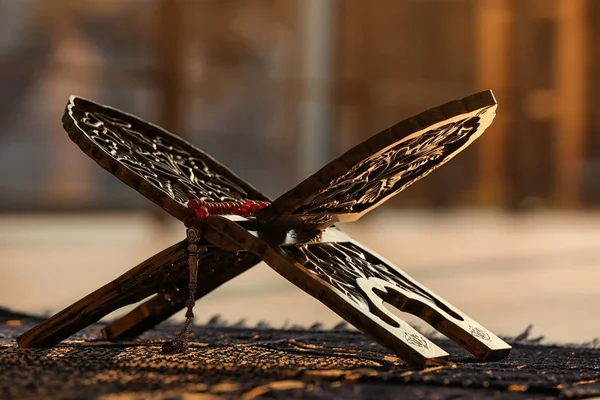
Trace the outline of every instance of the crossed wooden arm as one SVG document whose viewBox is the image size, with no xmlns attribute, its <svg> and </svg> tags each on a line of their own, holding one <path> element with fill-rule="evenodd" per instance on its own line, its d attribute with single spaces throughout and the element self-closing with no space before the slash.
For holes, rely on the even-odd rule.
<svg viewBox="0 0 600 400">
<path fill-rule="evenodd" d="M 210 215 L 195 228 L 205 251 L 198 254 L 198 287 L 193 297 L 198 299 L 263 260 L 278 273 L 410 364 L 421 366 L 444 363 L 449 355 L 386 308 L 384 302 L 420 318 L 482 360 L 489 361 L 507 357 L 512 347 L 383 258 L 349 237 L 335 224 L 356 220 L 448 161 L 480 136 L 495 116 L 496 101 L 488 90 L 429 110 L 383 131 L 347 152 L 252 216 Z M 192 199 L 215 202 L 248 200 L 265 201 L 269 199 L 215 160 L 190 144 L 158 127 L 131 115 L 78 97 L 71 97 L 62 122 L 71 139 L 99 165 L 182 221 L 186 218 L 188 201 Z M 184 308 L 188 295 L 188 241 L 184 240 L 164 250 L 20 336 L 17 340 L 20 347 L 51 347 L 117 309 L 153 296 L 126 315 L 108 325 L 102 332 L 107 340 L 134 338 Z"/>
</svg>

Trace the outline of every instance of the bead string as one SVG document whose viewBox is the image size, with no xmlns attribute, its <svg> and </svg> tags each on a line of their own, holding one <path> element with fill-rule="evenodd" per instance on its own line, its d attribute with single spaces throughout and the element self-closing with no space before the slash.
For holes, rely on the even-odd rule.
<svg viewBox="0 0 600 400">
<path fill-rule="evenodd" d="M 199 231 L 193 227 L 189 227 L 186 232 L 188 243 L 187 251 L 188 257 L 189 279 L 188 287 L 189 295 L 186 304 L 187 311 L 185 315 L 185 324 L 181 331 L 172 341 L 164 343 L 162 350 L 163 354 L 172 354 L 183 353 L 188 349 L 190 331 L 189 329 L 194 317 L 193 309 L 195 305 L 196 292 L 197 288 L 197 278 L 199 253 L 207 250 L 206 246 L 199 246 L 198 243 L 200 240 Z"/>
<path fill-rule="evenodd" d="M 162 350 L 163 354 L 172 354 L 185 353 L 188 347 L 189 341 L 190 329 L 194 316 L 193 309 L 195 305 L 195 297 L 197 286 L 198 258 L 198 253 L 207 249 L 198 245 L 200 240 L 199 231 L 195 228 L 198 222 L 205 219 L 210 215 L 232 215 L 250 216 L 271 204 L 265 201 L 243 201 L 243 200 L 232 202 L 209 202 L 199 199 L 192 199 L 187 204 L 188 210 L 185 222 L 187 229 L 188 249 L 187 247 L 189 275 L 190 274 L 188 287 L 189 291 L 189 296 L 186 302 L 187 311 L 185 317 L 185 323 L 183 328 L 179 334 L 171 341 L 164 343 Z"/>
<path fill-rule="evenodd" d="M 250 216 L 271 204 L 267 201 L 240 200 L 232 202 L 211 202 L 199 199 L 193 199 L 187 202 L 188 211 L 186 221 L 186 226 L 192 226 L 196 221 L 205 219 L 211 215 L 231 215 Z"/>
</svg>

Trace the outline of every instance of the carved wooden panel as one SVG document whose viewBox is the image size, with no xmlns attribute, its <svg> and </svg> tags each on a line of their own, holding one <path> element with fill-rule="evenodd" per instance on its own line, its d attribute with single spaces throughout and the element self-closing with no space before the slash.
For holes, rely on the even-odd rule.
<svg viewBox="0 0 600 400">
<path fill-rule="evenodd" d="M 367 312 L 371 313 L 378 323 L 387 324 L 395 331 L 399 330 L 409 345 L 430 349 L 431 343 L 421 335 L 407 330 L 407 324 L 391 312 L 383 305 L 384 301 L 403 311 L 416 315 L 429 323 L 441 333 L 463 345 L 468 350 L 480 358 L 488 360 L 504 356 L 511 349 L 504 342 L 457 309 L 453 307 L 439 296 L 431 292 L 400 269 L 355 241 L 347 237 L 347 241 L 290 246 L 283 247 L 284 251 L 307 270 L 329 285 L 349 302 L 353 302 Z"/>
<path fill-rule="evenodd" d="M 209 201 L 221 201 L 251 199 L 256 200 L 269 200 L 242 179 L 208 155 L 182 139 L 157 126 L 126 113 L 73 95 L 69 101 L 63 120 L 63 124 L 70 137 L 84 152 L 105 169 L 161 207 L 175 217 L 184 221 L 187 201 L 193 198 L 199 198 Z"/>
<path fill-rule="evenodd" d="M 427 175 L 447 162 L 478 138 L 491 123 L 495 115 L 496 103 L 491 91 L 486 91 L 432 109 L 397 124 L 377 134 L 356 146 L 274 201 L 273 206 L 259 214 L 260 218 L 270 225 L 310 225 L 322 227 L 341 221 L 354 221 Z"/>
<path fill-rule="evenodd" d="M 287 235 L 274 236 L 243 228 L 226 217 L 212 216 L 207 219 L 203 232 L 204 238 L 215 243 L 223 242 L 230 246 L 234 245 L 260 256 L 265 262 L 285 278 L 324 304 L 343 318 L 410 363 L 421 366 L 442 363 L 448 357 L 447 353 L 386 308 L 384 301 L 403 311 L 416 315 L 427 322 L 437 330 L 458 343 L 481 360 L 493 360 L 507 357 L 511 347 L 482 326 L 416 281 L 403 271 L 353 240 L 336 227 L 332 227 L 311 237 L 298 237 L 290 230 Z"/>
</svg>

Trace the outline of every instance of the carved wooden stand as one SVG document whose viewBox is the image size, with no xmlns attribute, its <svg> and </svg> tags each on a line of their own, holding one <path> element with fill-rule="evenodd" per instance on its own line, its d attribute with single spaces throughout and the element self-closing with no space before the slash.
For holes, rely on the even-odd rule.
<svg viewBox="0 0 600 400">
<path fill-rule="evenodd" d="M 20 347 L 51 347 L 115 310 L 155 295 L 123 317 L 109 324 L 102 332 L 108 341 L 132 338 L 151 328 L 185 307 L 189 293 L 188 244 L 198 267 L 198 280 L 193 298 L 199 298 L 263 260 L 278 273 L 410 364 L 421 366 L 444 363 L 449 355 L 387 309 L 384 302 L 417 316 L 482 360 L 498 360 L 507 356 L 512 348 L 502 340 L 380 256 L 349 237 L 333 224 L 356 220 L 449 160 L 478 138 L 491 123 L 495 114 L 496 104 L 492 92 L 486 91 L 429 110 L 383 131 L 347 152 L 251 217 L 231 215 L 209 216 L 198 226 L 194 237 L 169 247 L 20 336 L 17 340 Z M 245 200 L 268 201 L 266 197 L 212 158 L 182 139 L 132 115 L 72 95 L 63 118 L 63 124 L 71 139 L 98 164 L 181 221 L 186 218 L 188 200 L 196 198 L 211 202 Z"/>
</svg>

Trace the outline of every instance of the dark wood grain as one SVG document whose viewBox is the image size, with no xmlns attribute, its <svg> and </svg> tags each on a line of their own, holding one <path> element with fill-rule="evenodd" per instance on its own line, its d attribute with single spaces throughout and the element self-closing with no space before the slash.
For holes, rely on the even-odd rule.
<svg viewBox="0 0 600 400">
<path fill-rule="evenodd" d="M 103 337 L 108 340 L 126 340 L 134 338 L 164 321 L 184 308 L 189 294 L 188 287 L 188 280 L 184 279 L 178 282 L 166 283 L 162 290 L 154 297 L 141 304 L 124 316 L 111 323 L 102 330 Z M 198 300 L 219 286 L 246 271 L 262 260 L 249 252 L 239 252 L 233 262 L 229 259 L 207 265 L 199 264 L 198 285 L 195 298 Z"/>
<path fill-rule="evenodd" d="M 105 285 L 51 317 L 19 337 L 17 341 L 20 347 L 51 347 L 75 333 L 99 320 L 114 310 L 141 300 L 159 291 L 172 273 L 180 273 L 184 266 L 186 241 L 182 241 L 168 248 L 148 259 L 115 280 Z M 171 265 L 177 266 L 173 269 Z"/>
<path fill-rule="evenodd" d="M 135 303 L 155 294 L 156 296 L 107 328 L 105 335 L 114 338 L 136 335 L 164 320 L 184 307 L 179 299 L 187 297 L 187 256 L 185 251 L 188 241 L 182 241 L 166 249 L 138 265 L 115 280 L 88 295 L 35 327 L 18 338 L 19 347 L 51 347 L 121 307 Z M 256 256 L 232 252 L 211 246 L 208 251 L 200 255 L 199 274 L 202 280 L 197 293 L 198 298 L 207 294 L 225 282 L 243 272 L 260 261 Z M 174 294 L 170 302 L 165 295 L 169 293 Z"/>
</svg>

